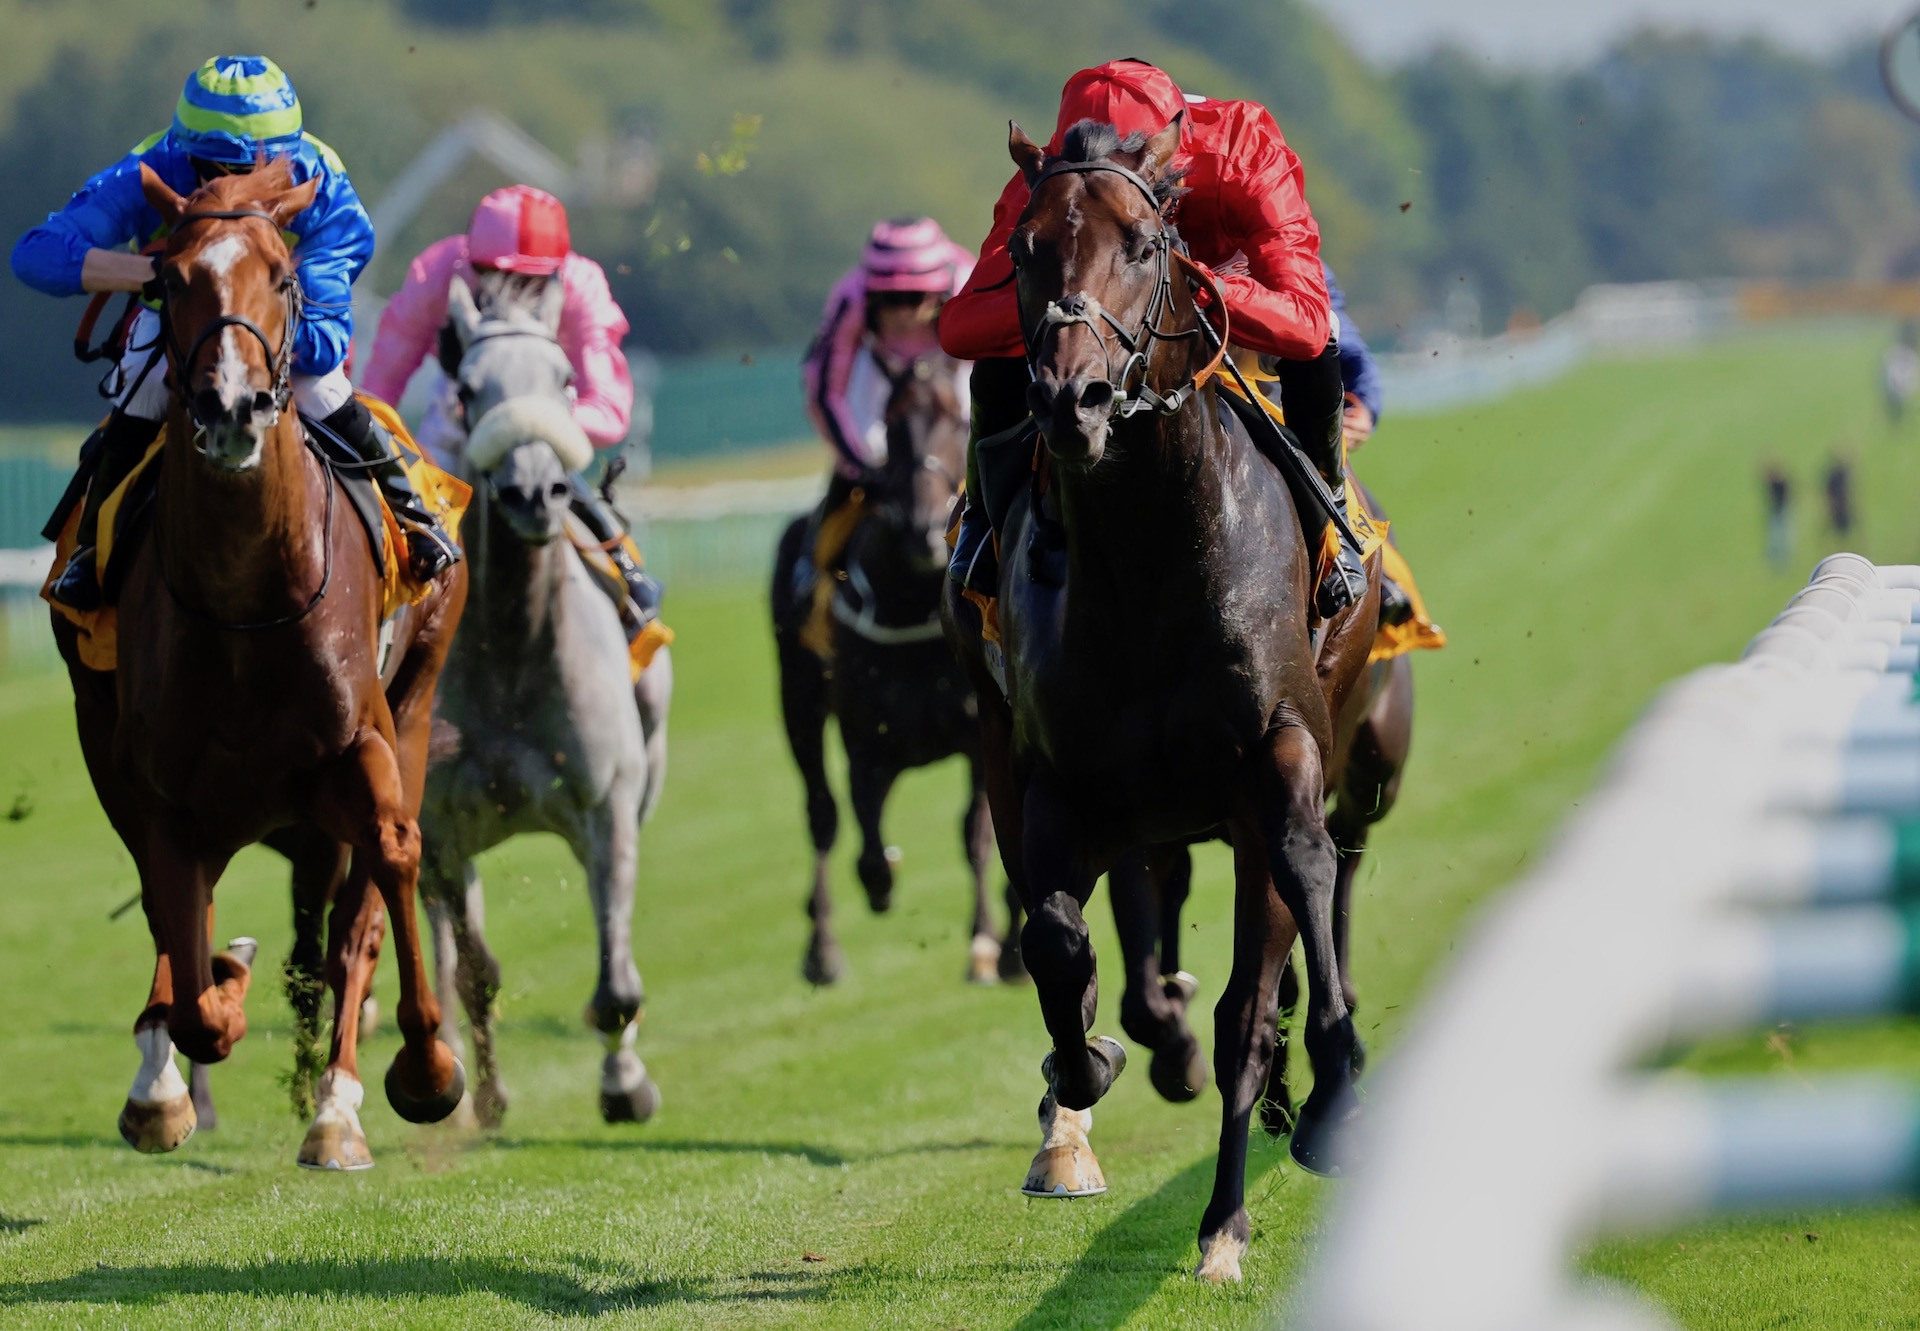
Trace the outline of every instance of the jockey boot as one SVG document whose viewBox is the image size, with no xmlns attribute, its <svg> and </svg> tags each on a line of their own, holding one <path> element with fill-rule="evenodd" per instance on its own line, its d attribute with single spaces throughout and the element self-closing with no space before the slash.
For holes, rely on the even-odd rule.
<svg viewBox="0 0 1920 1331">
<path fill-rule="evenodd" d="M 985 469 L 990 465 L 982 450 L 1010 456 L 995 459 L 995 502 L 1001 502 L 1008 475 L 1031 473 L 1031 447 L 1022 431 L 1031 424 L 1025 396 L 1032 377 L 1023 357 L 984 359 L 976 362 L 970 375 L 971 421 L 962 506 L 948 576 L 962 587 L 990 597 L 998 595 L 998 563 Z"/>
<path fill-rule="evenodd" d="M 569 478 L 572 489 L 571 509 L 605 551 L 621 575 L 637 618 L 630 628 L 634 634 L 659 615 L 662 596 L 660 585 L 644 569 L 626 524 L 609 499 L 596 490 L 582 477 L 576 474 Z"/>
<path fill-rule="evenodd" d="M 319 422 L 363 462 L 371 464 L 374 479 L 404 533 L 409 574 L 417 581 L 428 582 L 464 558 L 460 547 L 441 526 L 436 516 L 422 504 L 407 474 L 399 445 L 356 396 Z"/>
<path fill-rule="evenodd" d="M 101 507 L 107 495 L 127 477 L 159 433 L 162 422 L 131 416 L 116 408 L 81 448 L 82 466 L 92 469 L 76 531 L 76 544 L 65 567 L 48 589 L 48 597 L 66 608 L 84 612 L 99 608 L 103 595 L 95 556 Z"/>
<path fill-rule="evenodd" d="M 1345 392 L 1340 370 L 1338 344 L 1330 340 L 1321 356 L 1309 361 L 1275 359 L 1271 364 L 1280 386 L 1282 406 L 1290 429 L 1327 486 L 1338 510 L 1347 512 L 1345 452 L 1342 430 Z M 1342 536 L 1337 557 L 1330 562 L 1315 592 L 1315 610 L 1323 621 L 1356 603 L 1366 592 L 1367 572 L 1360 553 Z M 1319 549 L 1318 530 L 1307 531 L 1309 551 Z"/>
<path fill-rule="evenodd" d="M 1408 623 L 1413 619 L 1415 612 L 1411 599 L 1398 581 L 1383 572 L 1381 582 L 1381 622 L 1383 626 L 1394 627 Z"/>
</svg>

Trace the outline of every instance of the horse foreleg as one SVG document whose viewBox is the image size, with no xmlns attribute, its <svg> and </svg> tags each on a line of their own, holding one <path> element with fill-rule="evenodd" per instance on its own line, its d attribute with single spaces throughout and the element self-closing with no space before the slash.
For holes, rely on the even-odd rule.
<svg viewBox="0 0 1920 1331">
<path fill-rule="evenodd" d="M 600 1110 L 606 1122 L 646 1122 L 659 1109 L 660 1093 L 634 1049 L 645 999 L 641 979 L 632 954 L 631 928 L 636 886 L 638 826 L 638 793 L 617 782 L 611 799 L 588 818 L 575 839 L 575 854 L 586 868 L 600 942 L 599 982 L 585 1012 L 587 1023 L 605 1039 L 605 1050 L 601 1073 Z"/>
<path fill-rule="evenodd" d="M 1262 767 L 1253 820 L 1266 846 L 1273 882 L 1284 905 L 1296 921 L 1305 964 L 1308 1000 L 1303 1036 L 1315 1083 L 1296 1120 L 1290 1150 L 1297 1163 L 1315 1173 L 1338 1173 L 1342 1164 L 1335 1138 L 1345 1123 L 1359 1112 L 1354 1086 L 1359 1045 L 1341 985 L 1334 931 L 1335 851 L 1326 825 L 1322 768 L 1318 748 L 1304 729 L 1286 725 L 1274 736 Z"/>
<path fill-rule="evenodd" d="M 305 1120 L 315 1112 L 315 1088 L 328 1063 L 328 1051 L 322 1039 L 322 1006 L 327 987 L 326 911 L 349 869 L 349 849 L 316 829 L 305 829 L 274 843 L 290 859 L 293 941 L 284 969 L 285 992 L 294 1015 L 293 1068 L 288 1087 L 294 1114 Z"/>
<path fill-rule="evenodd" d="M 1123 960 L 1125 987 L 1120 1004 L 1121 1024 L 1130 1038 L 1154 1052 L 1149 1067 L 1149 1079 L 1160 1096 L 1175 1103 L 1196 1099 L 1207 1084 L 1206 1062 L 1185 1018 L 1185 1009 L 1192 992 L 1184 980 L 1163 979 L 1158 955 L 1162 946 L 1160 897 L 1174 876 L 1163 863 L 1156 873 L 1146 852 L 1135 852 L 1115 863 L 1109 874 L 1109 889 Z"/>
<path fill-rule="evenodd" d="M 1097 984 L 1095 958 L 1082 908 L 1094 886 L 1095 874 L 1079 847 L 1072 816 L 1044 772 L 1028 780 L 1022 808 L 1023 846 L 1029 917 L 1022 931 L 1022 953 L 1033 978 L 1053 1047 L 1041 1067 L 1049 1088 L 1039 1110 L 1046 1135 L 1022 1191 L 1041 1196 L 1078 1195 L 1106 1190 L 1104 1180 L 1085 1140 L 1091 1108 L 1106 1092 L 1125 1066 L 1125 1050 L 1115 1039 L 1088 1036 L 1096 1010 Z M 1071 1132 L 1067 1140 L 1055 1140 L 1062 1127 Z"/>
<path fill-rule="evenodd" d="M 164 949 L 150 890 L 143 886 L 143 900 L 147 905 L 147 917 L 155 939 L 156 959 L 147 1002 L 132 1031 L 141 1060 L 119 1118 L 119 1132 L 131 1146 L 144 1153 L 160 1153 L 175 1150 L 193 1134 L 198 1124 L 195 1104 L 174 1060 L 174 1046 L 167 1027 L 167 1014 L 174 1000 L 170 958 Z"/>
<path fill-rule="evenodd" d="M 1221 1090 L 1222 1117 L 1213 1191 L 1201 1221 L 1198 1240 L 1202 1258 L 1195 1275 L 1212 1282 L 1240 1280 L 1240 1261 L 1251 1235 L 1245 1204 L 1245 1175 L 1251 1114 L 1265 1086 L 1272 1052 L 1280 976 L 1295 935 L 1293 920 L 1275 889 L 1266 834 L 1249 820 L 1234 824 L 1235 886 L 1233 960 L 1230 978 L 1216 1006 L 1215 1075 Z"/>
<path fill-rule="evenodd" d="M 209 935 L 212 888 L 226 864 L 227 855 L 190 848 L 184 840 L 162 827 L 149 828 L 142 878 L 154 886 L 143 892 L 158 945 L 168 958 L 173 992 L 166 1020 L 173 1044 L 193 1062 L 212 1064 L 223 1060 L 247 1030 L 244 1000 L 250 981 L 250 967 L 230 950 L 214 954 Z"/>
</svg>

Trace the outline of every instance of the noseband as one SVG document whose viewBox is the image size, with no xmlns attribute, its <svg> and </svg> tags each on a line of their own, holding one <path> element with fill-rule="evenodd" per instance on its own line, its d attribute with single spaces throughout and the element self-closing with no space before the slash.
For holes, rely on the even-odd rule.
<svg viewBox="0 0 1920 1331">
<path fill-rule="evenodd" d="M 205 324 L 183 353 L 180 349 L 164 295 L 161 310 L 167 354 L 197 433 L 203 435 L 209 427 L 199 417 L 185 388 L 192 368 L 204 347 L 227 327 L 237 327 L 254 337 L 263 350 L 272 377 L 271 394 L 275 416 L 285 411 L 290 401 L 294 336 L 304 297 L 297 277 L 290 277 L 286 286 L 286 317 L 282 340 L 277 352 L 259 325 L 242 315 L 224 312 Z M 199 221 L 261 219 L 279 229 L 270 213 L 256 209 L 199 211 L 183 214 L 176 224 L 175 235 L 186 226 Z"/>
<path fill-rule="evenodd" d="M 1056 161 L 1046 166 L 1031 183 L 1030 200 L 1051 178 L 1099 173 L 1116 175 L 1137 189 L 1149 204 L 1159 225 L 1152 239 L 1157 271 L 1153 293 L 1137 328 L 1131 330 L 1089 293 L 1074 292 L 1049 303 L 1038 319 L 1029 323 L 1021 310 L 1030 373 L 1043 353 L 1047 340 L 1062 329 L 1084 325 L 1100 344 L 1108 372 L 1106 381 L 1115 393 L 1108 417 L 1127 418 L 1147 409 L 1167 415 L 1177 414 L 1195 392 L 1204 373 L 1195 375 L 1170 393 L 1161 394 L 1148 383 L 1149 353 L 1154 343 L 1199 339 L 1200 329 L 1166 330 L 1159 323 L 1171 303 L 1173 258 L 1179 244 L 1176 232 L 1168 224 L 1152 185 L 1135 172 L 1112 161 L 1085 162 Z M 1118 376 L 1112 373 L 1115 343 L 1126 356 Z"/>
</svg>

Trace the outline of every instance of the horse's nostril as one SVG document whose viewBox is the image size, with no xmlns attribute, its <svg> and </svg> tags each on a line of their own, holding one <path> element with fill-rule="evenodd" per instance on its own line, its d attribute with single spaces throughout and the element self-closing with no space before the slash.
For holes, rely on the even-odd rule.
<svg viewBox="0 0 1920 1331">
<path fill-rule="evenodd" d="M 550 497 L 556 501 L 567 497 L 570 492 L 570 486 L 564 481 L 555 481 L 549 487 L 548 492 Z"/>
<path fill-rule="evenodd" d="M 1110 408 L 1115 396 L 1115 389 L 1111 382 L 1103 379 L 1090 381 L 1081 389 L 1078 400 L 1081 411 L 1101 411 Z"/>
<path fill-rule="evenodd" d="M 1028 387 L 1027 402 L 1033 414 L 1044 417 L 1052 413 L 1055 394 L 1041 382 L 1036 381 Z"/>
<path fill-rule="evenodd" d="M 259 391 L 253 396 L 251 410 L 253 414 L 264 416 L 271 414 L 274 407 L 274 399 L 270 393 L 263 391 Z"/>
</svg>

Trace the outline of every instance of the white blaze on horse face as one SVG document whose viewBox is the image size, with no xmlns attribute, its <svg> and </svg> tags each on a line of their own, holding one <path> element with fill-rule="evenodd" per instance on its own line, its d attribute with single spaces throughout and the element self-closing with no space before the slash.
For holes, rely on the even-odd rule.
<svg viewBox="0 0 1920 1331">
<path fill-rule="evenodd" d="M 216 467 L 237 473 L 257 466 L 263 456 L 266 433 L 276 422 L 273 414 L 263 419 L 248 411 L 242 424 L 240 407 L 251 402 L 258 390 L 242 349 L 250 335 L 239 327 L 227 326 L 219 330 L 210 353 L 215 357 L 211 387 L 222 408 L 222 421 L 202 431 L 200 450 Z M 221 310 L 232 310 L 232 273 L 235 265 L 251 251 L 243 237 L 230 234 L 212 242 L 196 257 L 196 265 L 210 275 Z"/>
</svg>

